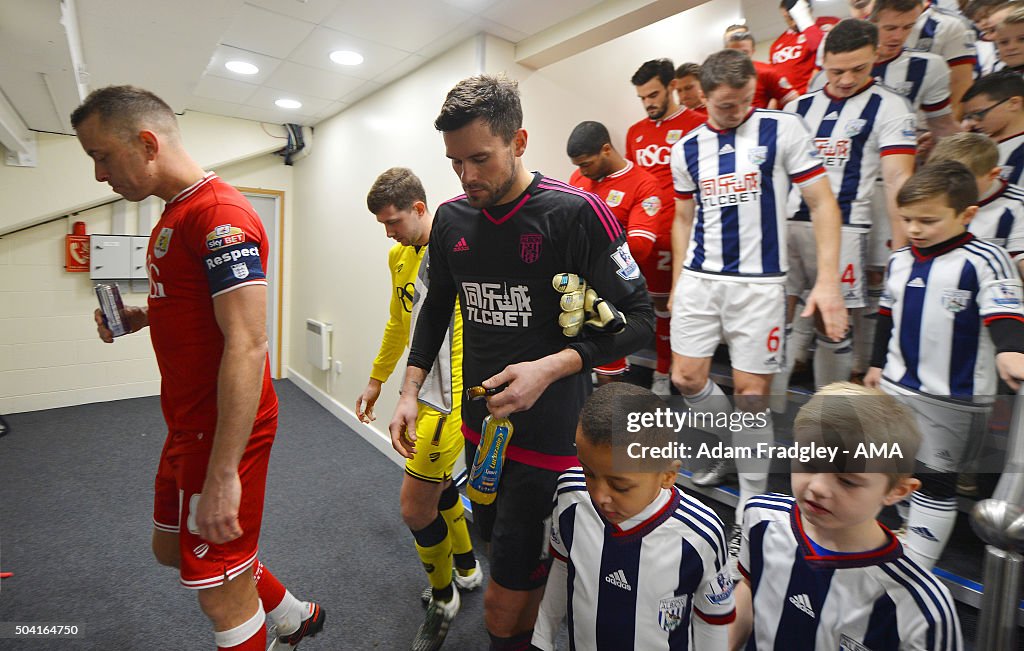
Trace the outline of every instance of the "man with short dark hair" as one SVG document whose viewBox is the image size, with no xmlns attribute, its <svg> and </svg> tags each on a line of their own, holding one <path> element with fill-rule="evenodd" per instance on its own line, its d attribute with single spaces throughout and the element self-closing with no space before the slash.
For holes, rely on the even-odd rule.
<svg viewBox="0 0 1024 651">
<path fill-rule="evenodd" d="M 521 161 L 528 142 L 516 82 L 482 74 L 459 82 L 448 94 L 435 123 L 465 194 L 438 206 L 430 238 L 429 292 L 424 300 L 413 337 L 402 394 L 389 428 L 394 445 L 409 458 L 427 438 L 416 431 L 417 397 L 448 329 L 457 297 L 463 321 L 463 382 L 468 386 L 480 385 L 492 390 L 486 400 L 463 403 L 467 464 L 471 464 L 480 441 L 484 416 L 511 420 L 495 502 L 474 506 L 474 520 L 491 549 L 491 577 L 483 600 L 491 651 L 528 649 L 549 566 L 545 526 L 559 473 L 577 464 L 573 442 L 578 413 L 590 388 L 589 369 L 639 350 L 653 335 L 653 316 L 643 277 L 631 257 L 623 229 L 604 204 L 579 189 L 527 170 Z M 559 324 L 562 304 L 551 279 L 574 273 L 625 314 L 625 327 L 616 333 L 598 329 L 568 338 Z"/>
<path fill-rule="evenodd" d="M 148 326 L 161 375 L 161 404 L 168 429 L 155 480 L 152 547 L 158 563 L 178 569 L 182 586 L 196 590 L 199 604 L 213 626 L 218 650 L 263 651 L 267 640 L 266 618 L 276 627 L 270 651 L 292 649 L 305 637 L 318 634 L 326 617 L 318 603 L 298 601 L 257 558 L 268 462 L 277 427 L 278 401 L 271 382 L 265 323 L 269 247 L 262 221 L 242 194 L 211 172 L 205 172 L 184 149 L 175 114 L 165 102 L 151 92 L 131 86 L 109 86 L 92 92 L 70 117 L 80 143 L 94 164 L 95 178 L 131 202 L 154 195 L 168 202 L 148 241 L 147 264 L 150 288 L 147 307 L 126 307 L 131 333 Z M 98 309 L 94 315 L 100 339 L 111 344 L 114 337 Z"/>
<path fill-rule="evenodd" d="M 678 104 L 689 110 L 700 112 L 706 117 L 703 94 L 700 89 L 699 81 L 700 65 L 695 63 L 688 62 L 679 65 L 675 71 L 675 89 L 677 96 Z"/>
<path fill-rule="evenodd" d="M 889 220 L 896 245 L 900 246 L 904 240 L 895 205 L 895 196 L 900 186 L 913 172 L 916 143 L 915 115 L 905 98 L 892 90 L 875 82 L 872 72 L 878 49 L 878 29 L 870 22 L 849 18 L 832 27 L 824 45 L 824 75 L 827 81 L 824 90 L 808 93 L 786 106 L 786 110 L 802 116 L 815 132 L 815 144 L 820 152 L 842 215 L 842 234 L 839 266 L 846 307 L 852 310 L 866 309 L 876 313 L 882 278 L 880 271 L 870 281 L 865 266 L 868 249 L 868 235 L 874 221 Z M 787 292 L 792 303 L 811 287 L 821 266 L 816 260 L 810 208 L 801 202 L 789 227 L 790 276 L 787 282 Z M 840 341 L 832 341 L 820 330 L 814 360 L 815 383 L 819 386 L 850 379 L 853 365 L 852 337 L 862 335 L 861 331 L 847 332 Z M 871 200 L 875 192 L 875 179 L 884 179 L 885 211 L 879 216 L 872 208 Z M 868 286 L 879 288 L 869 307 Z"/>
<path fill-rule="evenodd" d="M 678 140 L 704 122 L 707 114 L 684 109 L 677 104 L 673 92 L 676 82 L 672 60 L 657 59 L 644 62 L 630 79 L 649 117 L 631 125 L 626 135 L 625 157 L 654 176 L 666 193 L 672 189 L 672 173 L 670 165 L 670 149 Z M 655 350 L 656 354 L 656 366 L 652 379 L 651 389 L 658 395 L 667 396 L 671 393 L 669 374 L 671 362 L 670 331 L 668 300 L 672 279 L 665 283 L 659 281 L 673 267 L 670 254 L 658 260 L 659 277 L 647 279 L 654 303 L 656 322 Z"/>
<path fill-rule="evenodd" d="M 650 174 L 624 158 L 613 146 L 607 128 L 599 122 L 585 121 L 575 127 L 567 141 L 567 154 L 577 169 L 572 173 L 570 184 L 595 194 L 602 199 L 626 231 L 630 252 L 647 281 L 649 292 L 651 287 L 671 287 L 670 269 L 659 269 L 666 266 L 671 254 L 671 228 L 674 211 L 674 197 Z M 611 364 L 595 367 L 599 383 L 603 384 L 628 370 L 627 360 L 621 359 Z"/>
</svg>

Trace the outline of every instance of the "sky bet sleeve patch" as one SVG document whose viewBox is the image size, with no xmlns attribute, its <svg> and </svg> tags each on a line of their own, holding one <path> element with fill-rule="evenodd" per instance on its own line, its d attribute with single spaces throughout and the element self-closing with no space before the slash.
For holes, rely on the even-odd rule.
<svg viewBox="0 0 1024 651">
<path fill-rule="evenodd" d="M 239 285 L 257 282 L 266 285 L 266 278 L 261 262 L 259 250 L 255 243 L 248 243 L 244 242 L 222 247 L 204 257 L 211 296 L 215 296 Z"/>
</svg>

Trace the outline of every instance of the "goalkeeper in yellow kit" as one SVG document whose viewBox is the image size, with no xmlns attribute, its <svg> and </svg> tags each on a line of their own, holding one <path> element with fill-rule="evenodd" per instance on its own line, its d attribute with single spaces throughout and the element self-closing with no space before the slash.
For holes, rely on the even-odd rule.
<svg viewBox="0 0 1024 651">
<path fill-rule="evenodd" d="M 457 309 L 446 341 L 419 394 L 416 429 L 425 445 L 419 445 L 413 458 L 407 460 L 400 496 L 402 518 L 414 535 L 417 551 L 430 579 L 431 593 L 425 619 L 412 646 L 413 651 L 431 651 L 440 648 L 460 604 L 458 590 L 473 590 L 482 584 L 482 571 L 473 553 L 459 494 L 452 478 L 453 466 L 463 451 L 464 439 L 461 431 L 462 367 L 462 321 Z M 367 207 L 396 243 L 388 253 L 393 289 L 390 305 L 390 316 L 367 385 L 356 401 L 356 416 L 366 424 L 375 419 L 374 406 L 384 382 L 388 379 L 407 345 L 416 310 L 426 291 L 426 265 L 419 271 L 426 254 L 433 218 L 427 208 L 425 192 L 419 179 L 410 169 L 397 167 L 386 170 L 375 181 L 367 196 Z"/>
</svg>

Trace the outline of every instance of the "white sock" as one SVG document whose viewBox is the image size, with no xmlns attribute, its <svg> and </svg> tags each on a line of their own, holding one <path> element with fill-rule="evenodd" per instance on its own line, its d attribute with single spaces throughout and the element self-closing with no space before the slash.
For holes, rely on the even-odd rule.
<svg viewBox="0 0 1024 651">
<path fill-rule="evenodd" d="M 797 304 L 796 312 L 792 322 L 792 336 L 791 345 L 787 350 L 787 355 L 792 354 L 791 356 L 794 362 L 806 362 L 810 356 L 810 350 L 814 337 L 813 318 L 799 316 L 804 304 L 802 301 Z"/>
<path fill-rule="evenodd" d="M 852 372 L 853 358 L 853 351 L 851 333 L 849 329 L 842 339 L 837 342 L 830 341 L 824 334 L 818 332 L 817 347 L 814 357 L 814 369 L 815 383 L 817 388 L 839 381 L 849 381 Z"/>
<path fill-rule="evenodd" d="M 296 631 L 304 620 L 308 618 L 312 612 L 310 603 L 299 600 L 286 590 L 285 595 L 280 604 L 267 614 L 271 621 L 277 628 L 279 635 L 287 635 Z"/>
<path fill-rule="evenodd" d="M 919 493 L 914 493 L 911 498 L 911 506 L 907 529 L 906 546 L 909 556 L 925 568 L 930 570 L 940 557 L 952 533 L 957 517 L 957 504 L 955 498 L 931 498 Z"/>
<path fill-rule="evenodd" d="M 716 414 L 723 413 L 727 414 L 733 412 L 733 407 L 729 399 L 724 393 L 720 387 L 709 379 L 702 390 L 697 394 L 690 396 L 684 396 L 685 403 L 690 410 L 695 413 L 711 413 Z M 718 435 L 727 445 L 729 442 L 728 431 L 719 431 L 709 432 Z"/>
<path fill-rule="evenodd" d="M 226 631 L 215 631 L 214 636 L 215 642 L 218 648 L 228 648 L 240 645 L 248 640 L 258 633 L 265 626 L 265 615 L 261 600 L 260 600 L 256 613 L 248 620 L 242 624 Z"/>
<path fill-rule="evenodd" d="M 767 492 L 767 481 L 770 462 L 770 458 L 756 458 L 759 443 L 764 443 L 770 445 L 774 442 L 773 422 L 769 411 L 766 416 L 765 426 L 745 428 L 733 435 L 733 444 L 735 448 L 746 447 L 751 448 L 755 458 L 745 459 L 738 459 L 737 465 L 740 494 L 735 513 L 735 523 L 743 523 L 743 510 L 747 501 L 752 497 Z M 751 416 L 760 419 L 765 412 L 747 414 L 748 421 Z"/>
</svg>

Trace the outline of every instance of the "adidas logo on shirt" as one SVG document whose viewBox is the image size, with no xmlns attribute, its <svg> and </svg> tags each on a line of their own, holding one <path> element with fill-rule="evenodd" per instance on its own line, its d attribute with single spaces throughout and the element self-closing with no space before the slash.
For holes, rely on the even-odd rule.
<svg viewBox="0 0 1024 651">
<path fill-rule="evenodd" d="M 605 581 L 627 591 L 633 591 L 623 571 L 620 569 L 606 576 Z"/>
<path fill-rule="evenodd" d="M 919 526 L 909 527 L 909 531 L 929 541 L 938 542 L 938 540 L 927 527 Z"/>
<path fill-rule="evenodd" d="M 794 606 L 812 618 L 816 617 L 809 598 L 807 594 L 792 595 L 789 600 Z"/>
<path fill-rule="evenodd" d="M 727 144 L 720 149 L 719 154 L 720 155 L 732 154 L 735 150 L 731 145 Z"/>
<path fill-rule="evenodd" d="M 925 283 L 921 277 L 917 277 L 907 283 L 908 288 L 909 287 L 921 288 L 925 287 Z"/>
<path fill-rule="evenodd" d="M 458 252 L 469 251 L 469 246 L 466 241 L 466 240 L 463 236 L 455 245 L 453 248 L 453 252 Z"/>
</svg>

